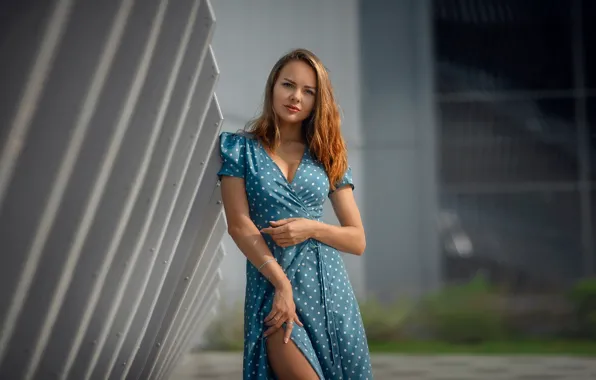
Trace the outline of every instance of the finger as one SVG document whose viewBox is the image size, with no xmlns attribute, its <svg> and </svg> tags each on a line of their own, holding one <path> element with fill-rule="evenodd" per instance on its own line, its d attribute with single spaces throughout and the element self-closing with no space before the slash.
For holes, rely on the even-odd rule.
<svg viewBox="0 0 596 380">
<path fill-rule="evenodd" d="M 267 322 L 264 323 L 268 326 L 272 326 L 278 324 L 278 323 L 280 320 L 279 314 L 278 316 L 277 314 L 274 318 Z"/>
<path fill-rule="evenodd" d="M 270 321 L 266 322 L 267 325 L 272 326 L 270 325 L 280 324 L 281 321 L 282 323 L 284 319 L 282 313 L 279 313 L 275 315 Z"/>
<path fill-rule="evenodd" d="M 274 237 L 286 231 L 281 230 L 281 227 L 267 227 L 260 230 L 263 234 L 264 233 L 268 234 Z"/>
<path fill-rule="evenodd" d="M 298 326 L 299 325 L 300 327 L 304 327 L 303 323 L 299 320 L 298 316 L 297 315 L 294 319 L 294 320 Z"/>
<path fill-rule="evenodd" d="M 276 243 L 285 241 L 290 239 L 290 237 L 285 234 L 275 234 L 277 235 L 273 235 L 273 238 Z"/>
<path fill-rule="evenodd" d="M 267 322 L 275 318 L 279 312 L 278 310 L 274 309 L 272 309 L 272 310 L 268 316 L 264 319 L 264 322 Z"/>
<path fill-rule="evenodd" d="M 286 325 L 284 336 L 284 343 L 287 344 L 291 336 L 291 333 L 293 329 L 293 324 L 294 324 L 292 320 L 291 320 L 287 322 Z"/>
<path fill-rule="evenodd" d="M 296 245 L 295 241 L 292 239 L 280 239 L 278 245 L 282 246 L 283 247 L 287 247 L 291 246 Z"/>
<path fill-rule="evenodd" d="M 283 318 L 281 319 L 280 319 L 278 323 L 275 323 L 277 324 L 273 327 L 282 328 L 283 324 L 288 320 Z"/>
<path fill-rule="evenodd" d="M 272 237 L 273 236 L 277 239 L 291 239 L 292 237 L 292 233 L 289 229 L 289 225 L 285 225 L 287 226 L 276 227 L 272 233 Z"/>
<path fill-rule="evenodd" d="M 270 221 L 269 223 L 274 226 L 277 227 L 287 224 L 296 220 L 296 218 L 290 218 L 286 219 L 282 219 L 277 221 Z"/>
<path fill-rule="evenodd" d="M 275 326 L 272 326 L 263 333 L 263 336 L 266 337 L 276 332 L 279 328 L 276 324 Z"/>
<path fill-rule="evenodd" d="M 273 318 L 276 315 L 277 311 L 278 310 L 272 309 L 270 313 L 268 314 L 264 320 L 264 322 L 266 322 Z"/>
<path fill-rule="evenodd" d="M 267 322 L 266 323 L 270 325 L 278 324 L 282 319 L 283 321 L 282 315 L 281 313 L 277 313 L 274 317 Z"/>
<path fill-rule="evenodd" d="M 289 239 L 288 235 L 287 237 L 283 232 L 281 233 L 274 233 L 271 235 L 274 241 L 277 242 L 278 242 L 285 239 Z"/>
</svg>

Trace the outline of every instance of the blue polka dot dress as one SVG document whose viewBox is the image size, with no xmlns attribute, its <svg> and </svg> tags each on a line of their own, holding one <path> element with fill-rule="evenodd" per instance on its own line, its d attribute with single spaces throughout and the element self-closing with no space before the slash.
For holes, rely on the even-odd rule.
<svg viewBox="0 0 596 380">
<path fill-rule="evenodd" d="M 283 248 L 276 245 L 268 234 L 263 235 L 272 253 L 291 281 L 298 316 L 305 326 L 294 325 L 291 338 L 308 360 L 321 379 L 373 379 L 368 347 L 360 313 L 341 255 L 336 249 L 313 239 L 291 247 Z M 289 182 L 261 144 L 249 135 L 233 134 L 225 132 L 220 135 L 222 166 L 218 175 L 244 178 L 251 218 L 259 229 L 269 226 L 269 221 L 298 217 L 320 220 L 323 212 L 323 205 L 329 194 L 328 178 L 322 165 L 312 157 L 306 149 L 293 180 Z M 243 379 L 275 379 L 268 363 L 265 339 L 262 335 L 267 327 L 263 321 L 271 310 L 274 288 L 247 259 L 246 271 L 244 350 Z M 336 187 L 352 186 L 351 168 Z"/>
</svg>

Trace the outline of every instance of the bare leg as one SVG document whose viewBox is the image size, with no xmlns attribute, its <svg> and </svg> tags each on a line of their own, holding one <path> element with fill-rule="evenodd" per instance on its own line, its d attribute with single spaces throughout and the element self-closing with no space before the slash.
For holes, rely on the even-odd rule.
<svg viewBox="0 0 596 380">
<path fill-rule="evenodd" d="M 291 339 L 285 345 L 283 341 L 284 335 L 284 327 L 283 327 L 267 338 L 267 351 L 269 362 L 276 376 L 280 380 L 319 380 L 318 376 L 304 355 Z"/>
</svg>

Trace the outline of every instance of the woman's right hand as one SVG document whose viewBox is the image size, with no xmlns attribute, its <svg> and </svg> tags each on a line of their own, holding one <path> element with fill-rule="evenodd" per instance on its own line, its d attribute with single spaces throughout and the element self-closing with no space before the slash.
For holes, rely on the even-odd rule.
<svg viewBox="0 0 596 380">
<path fill-rule="evenodd" d="M 271 311 L 264 321 L 269 328 L 264 332 L 263 336 L 266 337 L 275 333 L 285 322 L 286 324 L 284 339 L 284 343 L 288 343 L 293 328 L 293 324 L 296 323 L 302 327 L 303 325 L 298 318 L 296 311 L 296 307 L 293 298 L 293 293 L 290 285 L 286 289 L 276 289 L 274 296 L 273 303 Z"/>
</svg>

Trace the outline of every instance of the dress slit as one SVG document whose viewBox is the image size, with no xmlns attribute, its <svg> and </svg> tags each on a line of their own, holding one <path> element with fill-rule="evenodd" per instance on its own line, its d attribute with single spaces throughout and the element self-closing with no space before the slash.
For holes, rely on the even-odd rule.
<svg viewBox="0 0 596 380">
<path fill-rule="evenodd" d="M 310 365 L 314 372 L 316 373 L 320 380 L 325 380 L 325 379 L 321 372 L 318 368 L 319 363 L 315 363 L 313 359 L 310 358 L 305 347 L 304 348 L 304 343 L 297 337 L 295 336 L 294 331 L 293 331 L 290 337 L 290 338 L 297 348 L 307 361 Z M 269 363 L 269 358 L 267 358 L 267 359 Z"/>
</svg>

